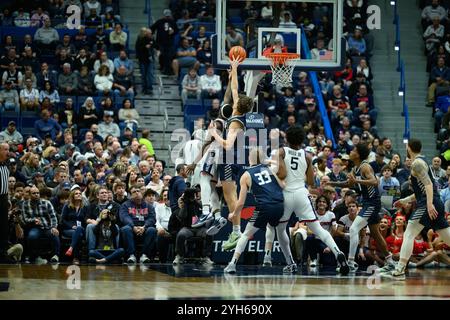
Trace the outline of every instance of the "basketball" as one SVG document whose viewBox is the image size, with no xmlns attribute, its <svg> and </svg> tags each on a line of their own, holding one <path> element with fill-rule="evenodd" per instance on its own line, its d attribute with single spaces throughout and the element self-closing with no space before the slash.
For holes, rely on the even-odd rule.
<svg viewBox="0 0 450 320">
<path fill-rule="evenodd" d="M 245 60 L 247 56 L 246 54 L 246 50 L 243 47 L 239 46 L 235 46 L 230 49 L 229 54 L 230 59 L 233 60 L 233 58 L 239 58 L 240 63 L 241 62 Z"/>
</svg>

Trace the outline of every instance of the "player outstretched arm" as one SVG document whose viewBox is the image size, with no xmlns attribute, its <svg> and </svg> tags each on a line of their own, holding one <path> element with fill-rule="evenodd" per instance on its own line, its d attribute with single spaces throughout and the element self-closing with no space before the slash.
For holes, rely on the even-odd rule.
<svg viewBox="0 0 450 320">
<path fill-rule="evenodd" d="M 238 77 L 237 73 L 238 67 L 240 63 L 240 59 L 235 58 L 234 59 L 230 61 L 231 67 L 231 92 L 233 100 L 233 109 L 236 109 L 239 99 Z"/>
<path fill-rule="evenodd" d="M 251 187 L 251 180 L 250 175 L 247 171 L 241 176 L 240 183 L 240 191 L 239 196 L 234 212 L 229 213 L 228 220 L 231 221 L 236 214 L 240 213 L 244 206 L 248 191 Z"/>
<path fill-rule="evenodd" d="M 327 182 L 326 184 L 331 186 L 343 188 L 347 188 L 352 187 L 356 184 L 359 184 L 369 186 L 378 186 L 378 180 L 374 174 L 373 169 L 369 166 L 371 165 L 366 164 L 361 167 L 361 175 L 367 179 L 364 180 L 360 179 L 356 179 L 356 178 L 353 171 L 349 173 L 347 177 L 348 178 L 346 181 L 338 182 Z"/>
<path fill-rule="evenodd" d="M 187 166 L 186 167 L 186 173 L 189 175 L 193 173 L 198 163 L 202 158 L 206 151 L 207 151 L 213 140 L 212 138 L 211 140 L 205 141 L 203 145 L 202 144 L 202 149 L 201 151 L 194 160 L 193 163 Z"/>
<path fill-rule="evenodd" d="M 232 72 L 231 68 L 228 70 L 229 74 L 229 79 L 228 83 L 224 96 L 224 104 L 230 104 L 232 101 L 232 92 L 231 88 L 232 80 Z"/>
<path fill-rule="evenodd" d="M 225 150 L 230 150 L 232 149 L 239 131 L 243 129 L 242 124 L 236 121 L 232 121 L 230 125 L 227 135 L 227 139 L 225 140 L 220 136 L 216 129 L 215 123 L 211 121 L 209 128 L 211 136 L 215 138 L 218 143 L 222 145 Z M 239 99 L 238 86 L 238 80 L 237 71 L 240 61 L 234 58 L 231 62 L 231 92 L 233 100 L 233 110 L 236 110 Z"/>
<path fill-rule="evenodd" d="M 371 186 L 378 186 L 378 180 L 374 174 L 372 167 L 368 164 L 367 163 L 362 166 L 361 167 L 361 175 L 367 179 L 356 179 L 356 178 L 353 172 L 351 172 L 348 176 L 348 182 L 352 185 L 358 184 L 362 185 Z"/>
<path fill-rule="evenodd" d="M 431 219 L 437 218 L 438 214 L 433 204 L 433 185 L 428 173 L 429 168 L 427 163 L 421 159 L 417 159 L 413 162 L 411 170 L 411 174 L 415 177 L 424 185 L 426 194 L 427 205 L 428 213 Z"/>
</svg>

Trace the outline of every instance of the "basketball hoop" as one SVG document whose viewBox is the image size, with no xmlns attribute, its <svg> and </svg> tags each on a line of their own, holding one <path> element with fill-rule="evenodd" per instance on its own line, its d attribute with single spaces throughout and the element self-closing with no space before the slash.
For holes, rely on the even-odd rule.
<svg viewBox="0 0 450 320">
<path fill-rule="evenodd" d="M 272 61 L 271 65 L 272 77 L 272 84 L 277 84 L 282 86 L 287 87 L 291 86 L 292 80 L 293 71 L 295 66 L 295 62 L 300 59 L 300 55 L 295 53 L 268 53 L 264 56 Z"/>
</svg>

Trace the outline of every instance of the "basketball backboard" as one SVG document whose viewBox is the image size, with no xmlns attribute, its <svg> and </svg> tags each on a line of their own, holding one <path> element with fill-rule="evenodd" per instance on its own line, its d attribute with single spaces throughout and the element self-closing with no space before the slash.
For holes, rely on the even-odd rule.
<svg viewBox="0 0 450 320">
<path fill-rule="evenodd" d="M 237 45 L 243 46 L 247 52 L 247 59 L 242 63 L 243 69 L 264 70 L 269 70 L 271 61 L 263 55 L 269 52 L 286 52 L 299 54 L 301 58 L 296 63 L 296 70 L 342 70 L 345 55 L 342 50 L 346 50 L 342 40 L 343 20 L 343 1 L 337 0 L 280 1 L 282 0 L 266 1 L 252 0 L 248 1 L 240 0 L 218 0 L 217 5 L 216 33 L 213 37 L 214 65 L 218 68 L 229 68 L 228 52 L 230 47 Z M 305 41 L 309 44 L 309 55 L 305 55 Z"/>
</svg>

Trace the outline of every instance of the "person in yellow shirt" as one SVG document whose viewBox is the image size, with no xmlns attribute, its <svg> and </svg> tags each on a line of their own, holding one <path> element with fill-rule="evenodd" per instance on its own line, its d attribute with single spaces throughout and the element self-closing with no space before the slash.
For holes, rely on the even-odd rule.
<svg viewBox="0 0 450 320">
<path fill-rule="evenodd" d="M 142 137 L 143 138 L 139 139 L 139 144 L 142 144 L 146 146 L 148 151 L 149 155 L 154 156 L 155 154 L 151 141 L 149 140 L 150 134 L 150 130 L 146 129 L 145 128 L 142 132 Z"/>
</svg>

